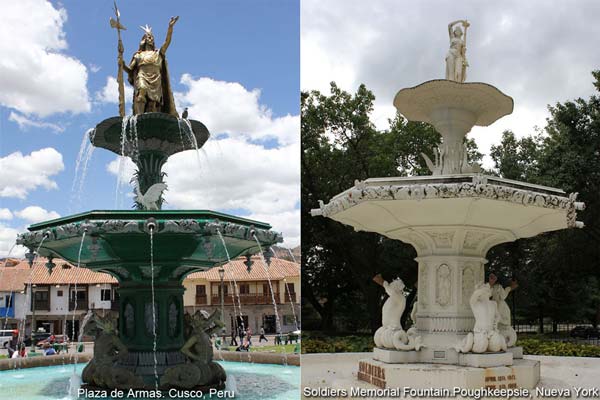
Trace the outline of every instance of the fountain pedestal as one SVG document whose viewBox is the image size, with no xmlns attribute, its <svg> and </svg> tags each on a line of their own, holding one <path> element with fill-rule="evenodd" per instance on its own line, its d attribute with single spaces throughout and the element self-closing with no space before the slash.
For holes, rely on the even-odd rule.
<svg viewBox="0 0 600 400">
<path fill-rule="evenodd" d="M 358 231 L 374 232 L 412 245 L 418 254 L 418 283 L 416 308 L 412 314 L 415 325 L 405 334 L 397 321 L 388 322 L 380 336 L 375 335 L 376 348 L 371 359 L 361 361 L 358 375 L 360 379 L 381 387 L 534 387 L 539 379 L 539 364 L 516 358 L 522 355 L 521 349 L 506 349 L 505 333 L 500 333 L 495 323 L 496 303 L 490 300 L 491 288 L 484 284 L 484 267 L 488 250 L 496 245 L 556 230 L 580 226 L 576 219 L 576 211 L 583 208 L 583 204 L 559 189 L 524 183 L 480 174 L 478 165 L 469 164 L 464 139 L 474 125 L 487 126 L 499 118 L 512 112 L 513 100 L 492 86 L 482 83 L 461 83 L 445 80 L 434 80 L 398 92 L 393 103 L 407 119 L 431 123 L 442 134 L 442 143 L 435 153 L 435 162 L 424 155 L 433 176 L 401 178 L 374 178 L 360 182 L 312 212 L 354 227 Z M 402 301 L 399 309 L 396 313 L 401 316 L 404 306 Z"/>
<path fill-rule="evenodd" d="M 30 232 L 20 235 L 17 242 L 37 251 L 39 255 L 47 258 L 59 257 L 75 265 L 114 276 L 119 282 L 119 331 L 105 327 L 112 322 L 101 321 L 96 323 L 101 328 L 97 331 L 94 358 L 84 371 L 83 378 L 85 383 L 104 388 L 154 388 L 158 380 L 159 387 L 221 387 L 225 379 L 222 369 L 212 361 L 212 346 L 207 336 L 199 334 L 205 329 L 210 329 L 210 317 L 206 322 L 184 318 L 182 281 L 189 273 L 205 270 L 227 262 L 229 257 L 259 252 L 259 245 L 266 247 L 281 241 L 281 236 L 271 230 L 268 224 L 210 211 L 94 211 L 29 226 Z M 192 336 L 199 337 L 190 349 L 199 358 L 192 360 L 181 350 Z M 154 352 L 154 325 L 156 330 L 156 352 Z M 154 312 L 152 304 L 153 292 L 155 301 Z"/>
</svg>

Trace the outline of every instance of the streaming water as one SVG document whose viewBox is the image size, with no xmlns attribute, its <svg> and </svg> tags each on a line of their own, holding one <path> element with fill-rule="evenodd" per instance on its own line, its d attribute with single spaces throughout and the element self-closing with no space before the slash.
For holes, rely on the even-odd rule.
<svg viewBox="0 0 600 400">
<path fill-rule="evenodd" d="M 260 257 L 262 261 L 263 267 L 266 273 L 273 305 L 276 319 L 276 328 L 277 334 L 281 337 L 282 332 L 278 309 L 269 272 L 267 263 L 264 257 L 262 247 L 254 231 L 252 234 L 259 248 Z M 282 342 L 282 349 L 285 365 L 287 365 L 287 356 L 285 348 Z"/>
<path fill-rule="evenodd" d="M 71 322 L 72 326 L 72 331 L 71 340 L 75 343 L 76 338 L 80 339 L 80 335 L 75 336 L 75 318 L 78 306 L 77 278 L 74 284 L 74 305 Z M 81 260 L 81 256 L 84 242 L 86 235 L 86 230 L 84 230 L 80 243 L 78 253 L 77 268 L 80 269 Z M 78 361 L 78 352 L 80 344 L 82 343 L 78 342 L 74 350 L 73 375 L 76 375 L 76 365 Z"/>
<path fill-rule="evenodd" d="M 40 243 L 36 249 L 32 262 L 28 276 L 27 280 L 30 290 L 30 294 L 32 301 L 35 301 L 33 290 L 32 282 L 33 273 L 35 270 L 35 264 L 37 260 L 39 254 L 39 250 L 48 236 L 44 234 Z M 17 325 L 18 332 L 17 339 L 17 343 L 22 343 L 24 340 L 25 329 L 26 323 L 26 313 L 24 311 L 23 315 Z M 21 307 L 22 311 L 26 309 L 26 301 L 27 297 L 25 293 L 22 302 Z M 34 332 L 34 328 L 32 325 L 31 331 Z M 32 342 L 33 345 L 33 339 Z"/>
<path fill-rule="evenodd" d="M 115 207 L 118 208 L 123 206 L 122 201 L 122 195 L 124 184 L 128 182 L 126 166 L 128 156 L 135 162 L 139 159 L 139 149 L 137 123 L 137 115 L 129 115 L 124 117 L 123 116 L 121 127 L 120 156 L 119 154 L 118 165 L 117 182 L 115 196 Z"/>
<path fill-rule="evenodd" d="M 237 318 L 235 305 L 236 299 L 238 304 L 239 318 L 240 323 L 243 331 L 246 332 L 246 328 L 244 322 L 242 311 L 240 295 L 238 288 L 237 281 L 233 273 L 234 272 L 224 270 L 230 274 L 230 279 L 233 283 L 234 291 L 234 299 L 232 302 L 234 309 L 234 315 Z M 228 262 L 228 265 L 231 265 L 231 261 L 229 253 L 224 239 L 220 231 L 221 230 L 217 230 L 218 235 L 224 248 Z M 249 352 L 248 355 L 249 362 L 251 362 L 251 357 Z M 236 329 L 237 324 L 233 325 L 232 329 Z M 235 335 L 239 332 L 234 332 L 233 335 Z M 239 343 L 240 347 L 243 343 Z M 240 337 L 240 341 L 242 340 Z M 240 357 L 241 360 L 241 354 Z"/>
<path fill-rule="evenodd" d="M 190 146 L 195 149 L 196 157 L 199 169 L 201 170 L 201 166 L 200 155 L 197 140 L 195 136 L 193 131 L 192 126 L 188 119 L 178 118 L 178 124 L 180 136 L 183 144 L 183 133 L 189 142 Z"/>
<path fill-rule="evenodd" d="M 155 381 L 155 389 L 158 390 L 159 379 L 158 375 L 157 366 L 157 343 L 156 320 L 156 313 L 155 290 L 154 263 L 154 245 L 153 241 L 154 227 L 149 226 L 150 236 L 150 254 L 151 276 L 151 293 L 152 311 L 152 315 L 153 351 L 154 371 Z"/>
<path fill-rule="evenodd" d="M 287 281 L 284 277 L 284 282 L 287 290 L 288 292 L 290 303 L 292 309 L 294 321 L 296 329 L 297 330 L 299 330 L 299 326 L 297 318 L 295 311 L 295 307 L 294 303 L 295 303 L 294 299 L 292 299 L 291 293 L 290 293 Z M 287 250 L 291 258 L 294 263 L 297 263 L 296 259 L 292 251 L 292 249 L 288 247 Z"/>
<path fill-rule="evenodd" d="M 90 161 L 95 148 L 92 143 L 96 133 L 95 128 L 93 128 L 86 131 L 83 136 L 75 166 L 75 173 L 72 185 L 69 208 L 71 212 L 74 207 L 79 209 L 81 201 L 81 197 L 87 173 L 89 161 Z"/>
<path fill-rule="evenodd" d="M 295 301 L 292 297 L 286 278 L 284 278 L 284 282 L 286 290 L 288 294 L 288 296 L 294 320 L 296 331 L 299 330 L 299 327 L 297 318 L 295 310 Z"/>
</svg>

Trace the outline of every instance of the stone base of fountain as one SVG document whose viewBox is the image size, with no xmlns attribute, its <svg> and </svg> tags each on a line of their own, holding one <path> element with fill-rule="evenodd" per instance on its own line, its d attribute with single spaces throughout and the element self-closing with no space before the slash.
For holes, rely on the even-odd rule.
<svg viewBox="0 0 600 400">
<path fill-rule="evenodd" d="M 441 350 L 436 350 L 424 348 L 418 351 L 406 351 L 375 348 L 373 351 L 373 359 L 379 361 L 390 364 L 422 363 L 441 364 L 445 364 L 474 367 L 484 367 L 509 366 L 513 365 L 515 359 L 522 358 L 522 347 L 508 349 L 507 352 L 483 353 L 484 354 L 470 353 L 462 354 L 453 349 Z"/>
<path fill-rule="evenodd" d="M 470 367 L 440 364 L 390 364 L 372 359 L 364 359 L 359 362 L 358 379 L 381 388 L 401 388 L 408 387 L 416 389 L 429 389 L 434 388 L 455 390 L 455 388 L 472 389 L 486 388 L 491 389 L 514 389 L 518 388 L 531 389 L 536 387 L 540 379 L 540 361 L 518 359 L 512 361 L 513 365 L 487 368 L 479 367 Z"/>
</svg>

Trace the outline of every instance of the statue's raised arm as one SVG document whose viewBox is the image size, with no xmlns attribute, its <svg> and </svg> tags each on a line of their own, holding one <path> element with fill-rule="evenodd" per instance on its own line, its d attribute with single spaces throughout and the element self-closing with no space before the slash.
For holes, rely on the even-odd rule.
<svg viewBox="0 0 600 400">
<path fill-rule="evenodd" d="M 178 16 L 174 17 L 171 17 L 168 28 L 164 44 L 162 45 L 160 51 L 162 55 L 166 54 L 166 52 L 170 44 L 172 38 L 173 28 L 173 27 L 180 17 Z"/>
</svg>

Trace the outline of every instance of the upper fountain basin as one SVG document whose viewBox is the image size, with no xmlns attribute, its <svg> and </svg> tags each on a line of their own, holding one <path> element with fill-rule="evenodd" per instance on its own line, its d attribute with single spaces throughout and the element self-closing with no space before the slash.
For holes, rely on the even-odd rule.
<svg viewBox="0 0 600 400">
<path fill-rule="evenodd" d="M 545 232 L 577 226 L 576 211 L 583 208 L 583 204 L 575 201 L 576 195 L 567 196 L 563 190 L 476 174 L 399 178 L 377 178 L 355 183 L 354 187 L 336 196 L 327 204 L 321 204 L 321 208 L 312 211 L 313 215 L 322 215 L 351 226 L 360 231 L 376 232 L 385 236 L 412 244 L 420 256 L 436 254 L 468 254 L 482 256 L 494 245 L 536 235 Z"/>
<path fill-rule="evenodd" d="M 394 98 L 394 105 L 402 115 L 411 121 L 420 121 L 430 123 L 444 136 L 451 131 L 452 126 L 456 126 L 458 131 L 465 134 L 474 126 L 488 126 L 500 118 L 511 113 L 513 109 L 513 99 L 491 85 L 477 82 L 461 83 L 453 81 L 437 79 L 425 82 L 417 86 L 400 90 Z"/>
<path fill-rule="evenodd" d="M 260 251 L 255 236 L 264 249 L 283 240 L 280 234 L 270 230 L 269 224 L 212 211 L 199 210 L 189 211 L 184 210 L 128 211 L 115 210 L 111 211 L 92 211 L 33 225 L 28 228 L 30 232 L 19 235 L 17 242 L 27 247 L 32 251 L 38 250 L 40 256 L 61 258 L 75 264 L 96 270 L 110 273 L 120 280 L 135 278 L 138 273 L 144 274 L 144 268 L 150 265 L 150 229 L 153 229 L 154 263 L 162 268 L 160 279 L 170 280 L 182 278 L 192 271 L 207 269 L 243 254 L 252 254 Z M 228 253 L 222 243 L 219 233 L 223 236 Z M 84 232 L 85 238 L 81 247 Z"/>
<path fill-rule="evenodd" d="M 104 148 L 120 155 L 132 156 L 136 152 L 159 152 L 167 156 L 183 151 L 202 147 L 211 135 L 205 125 L 198 121 L 178 119 L 167 113 L 154 113 L 146 113 L 134 116 L 123 117 L 111 117 L 99 123 L 90 135 L 90 139 L 94 146 Z M 122 134 L 124 127 L 126 134 L 126 140 L 122 139 Z M 190 135 L 190 125 L 192 129 L 193 140 Z M 123 121 L 125 117 L 126 124 L 125 128 Z"/>
</svg>

